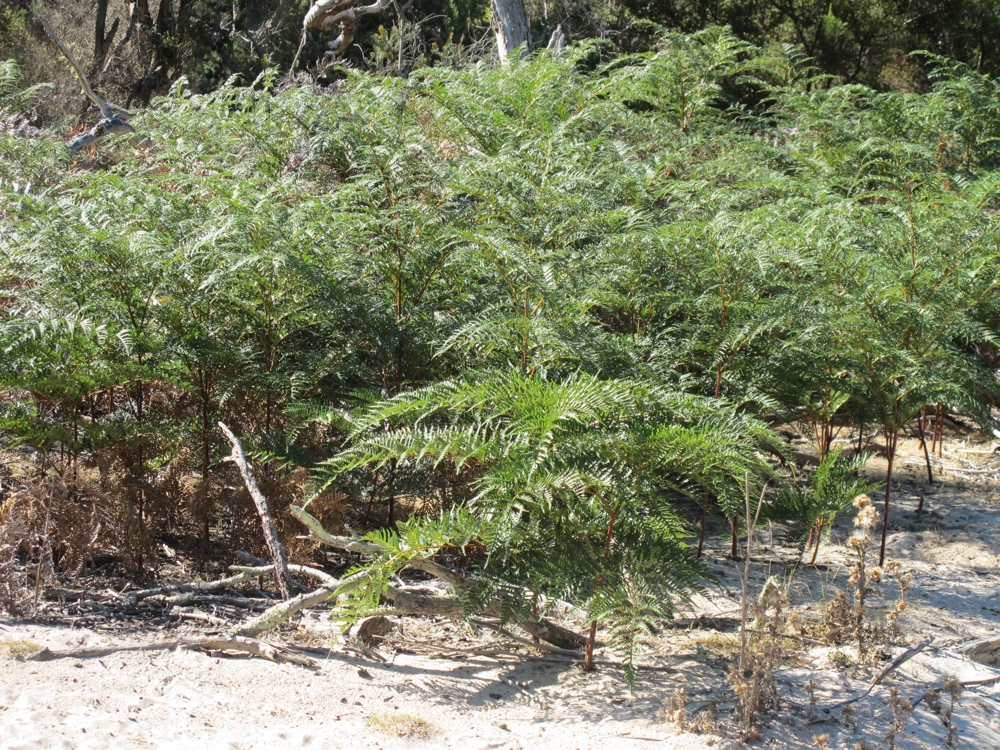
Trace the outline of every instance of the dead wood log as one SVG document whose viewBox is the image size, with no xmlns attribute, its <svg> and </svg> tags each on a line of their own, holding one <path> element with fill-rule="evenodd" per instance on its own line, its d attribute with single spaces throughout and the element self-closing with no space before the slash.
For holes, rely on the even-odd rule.
<svg viewBox="0 0 1000 750">
<path fill-rule="evenodd" d="M 232 445 L 232 453 L 229 459 L 237 465 L 250 495 L 253 500 L 261 520 L 262 528 L 274 568 L 277 585 L 284 599 L 290 598 L 292 589 L 297 587 L 289 573 L 287 560 L 268 507 L 266 499 L 256 483 L 240 442 L 226 425 L 221 421 L 217 424 Z"/>
<path fill-rule="evenodd" d="M 119 115 L 127 116 L 128 112 L 110 104 L 94 91 L 82 67 L 73 54 L 47 23 L 43 21 L 42 25 L 49 38 L 69 61 L 81 83 L 84 94 L 99 108 L 103 118 L 90 130 L 74 137 L 67 144 L 70 153 L 75 156 L 79 151 L 94 145 L 108 136 L 114 134 L 135 135 L 135 129 Z M 138 147 L 146 144 L 144 139 L 132 138 L 132 145 Z M 112 35 L 117 29 L 117 24 L 112 31 Z"/>
<path fill-rule="evenodd" d="M 142 652 L 158 650 L 173 650 L 179 648 L 206 651 L 233 651 L 278 662 L 286 662 L 313 668 L 317 666 L 314 660 L 294 654 L 287 648 L 256 639 L 235 635 L 223 637 L 206 637 L 175 639 L 144 645 L 52 651 L 47 647 L 24 658 L 28 661 L 48 661 L 64 658 L 84 659 L 89 658 L 100 658 L 122 652 Z"/>
</svg>

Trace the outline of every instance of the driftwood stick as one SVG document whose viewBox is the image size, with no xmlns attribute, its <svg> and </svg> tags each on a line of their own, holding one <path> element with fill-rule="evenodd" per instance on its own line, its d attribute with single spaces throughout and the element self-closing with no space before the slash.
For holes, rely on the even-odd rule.
<svg viewBox="0 0 1000 750">
<path fill-rule="evenodd" d="M 865 694 L 869 693 L 887 677 L 890 673 L 894 671 L 904 663 L 922 651 L 933 642 L 935 636 L 928 636 L 918 644 L 912 647 L 896 658 L 879 673 L 870 684 Z"/>
<path fill-rule="evenodd" d="M 109 120 L 113 119 L 115 115 L 108 103 L 94 92 L 82 67 L 68 48 L 61 39 L 46 22 L 42 20 L 42 25 L 46 33 L 70 63 L 81 83 L 84 93 L 100 110 L 104 119 Z"/>
<path fill-rule="evenodd" d="M 237 571 L 235 575 L 214 581 L 172 584 L 156 588 L 147 589 L 134 592 L 125 599 L 133 604 L 143 600 L 154 599 L 170 603 L 180 603 L 192 600 L 193 597 L 209 592 L 229 588 L 251 580 L 262 575 L 273 573 L 274 565 L 250 566 L 230 566 L 231 570 Z M 336 579 L 322 571 L 308 566 L 290 564 L 288 567 L 290 571 L 313 578 L 325 585 L 337 583 Z"/>
<path fill-rule="evenodd" d="M 242 569 L 241 572 L 227 578 L 213 581 L 175 584 L 132 592 L 127 595 L 134 603 L 151 597 L 167 594 L 173 594 L 193 592 L 208 592 L 228 588 L 251 580 L 261 574 L 247 569 Z M 265 572 L 273 571 L 273 566 L 267 566 Z"/>
<path fill-rule="evenodd" d="M 232 635 L 237 636 L 254 637 L 283 623 L 303 609 L 320 604 L 336 596 L 337 590 L 343 582 L 336 581 L 331 584 L 274 605 L 257 617 L 233 630 Z"/>
<path fill-rule="evenodd" d="M 238 467 L 248 491 L 254 502 L 260 517 L 263 531 L 273 565 L 278 587 L 284 599 L 290 599 L 292 589 L 296 587 L 290 576 L 286 556 L 280 541 L 265 498 L 256 482 L 240 442 L 226 425 L 220 421 L 218 425 L 233 447 L 229 460 L 233 461 Z"/>
<path fill-rule="evenodd" d="M 311 659 L 293 654 L 288 649 L 256 639 L 237 636 L 175 639 L 144 645 L 55 651 L 45 648 L 26 657 L 26 661 L 48 661 L 63 658 L 98 658 L 122 652 L 140 652 L 181 648 L 197 650 L 234 651 L 243 653 L 277 662 L 287 662 L 315 668 L 317 664 Z"/>
<path fill-rule="evenodd" d="M 109 135 L 118 134 L 134 135 L 137 131 L 127 122 L 117 115 L 119 111 L 125 115 L 125 111 L 113 106 L 97 94 L 93 89 L 82 67 L 73 54 L 49 25 L 43 20 L 42 25 L 48 36 L 70 63 L 80 81 L 84 93 L 100 110 L 102 118 L 92 129 L 71 139 L 67 144 L 72 156 L 80 151 L 93 145 Z M 141 139 L 132 138 L 133 146 L 142 146 Z"/>
<path fill-rule="evenodd" d="M 196 604 L 212 604 L 245 609 L 259 609 L 269 606 L 273 601 L 268 599 L 194 593 L 190 592 L 167 597 L 151 597 L 145 601 L 157 602 L 173 606 L 188 606 Z"/>
<path fill-rule="evenodd" d="M 303 507 L 293 505 L 289 506 L 289 513 L 306 526 L 312 535 L 319 541 L 329 546 L 348 552 L 371 555 L 378 554 L 381 549 L 377 544 L 346 536 L 338 536 L 331 534 L 324 529 L 320 521 L 312 515 Z"/>
<path fill-rule="evenodd" d="M 312 578 L 324 585 L 336 585 L 338 580 L 321 570 L 309 566 L 293 564 L 288 564 L 289 571 L 304 576 Z M 257 575 L 273 571 L 273 566 L 268 565 L 254 567 L 230 566 L 232 570 L 251 571 L 257 571 L 264 567 L 264 570 Z"/>
<path fill-rule="evenodd" d="M 934 636 L 929 636 L 922 641 L 904 652 L 890 662 L 872 681 L 864 692 L 855 697 L 823 708 L 827 711 L 838 710 L 862 700 L 871 694 L 875 687 L 879 685 L 887 676 L 897 669 L 904 663 L 925 649 L 934 640 Z M 837 718 L 831 714 L 825 717 L 811 720 L 807 724 L 822 723 Z"/>
</svg>

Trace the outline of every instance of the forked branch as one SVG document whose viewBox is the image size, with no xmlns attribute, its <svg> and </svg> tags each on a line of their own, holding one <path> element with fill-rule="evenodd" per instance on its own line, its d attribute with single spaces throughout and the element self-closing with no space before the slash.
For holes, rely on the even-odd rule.
<svg viewBox="0 0 1000 750">
<path fill-rule="evenodd" d="M 389 0 L 376 0 L 368 5 L 361 5 L 359 0 L 317 0 L 310 8 L 305 17 L 303 25 L 304 29 L 314 29 L 324 31 L 339 24 L 340 34 L 328 44 L 329 48 L 337 54 L 341 54 L 347 50 L 353 41 L 358 20 L 362 16 L 381 13 L 391 6 L 395 6 L 400 13 L 409 8 L 413 0 L 402 4 Z"/>
<path fill-rule="evenodd" d="M 72 138 L 67 144 L 72 156 L 80 151 L 96 144 L 107 136 L 115 134 L 136 134 L 135 129 L 119 115 L 127 112 L 110 104 L 94 91 L 82 67 L 73 54 L 51 27 L 43 20 L 42 25 L 49 38 L 69 61 L 81 83 L 84 94 L 97 106 L 103 118 L 90 130 Z M 141 145 L 137 139 L 132 140 L 134 146 Z"/>
</svg>

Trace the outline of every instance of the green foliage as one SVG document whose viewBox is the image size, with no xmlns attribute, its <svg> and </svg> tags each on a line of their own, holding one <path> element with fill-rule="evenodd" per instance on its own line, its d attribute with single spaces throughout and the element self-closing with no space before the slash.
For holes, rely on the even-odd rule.
<svg viewBox="0 0 1000 750">
<path fill-rule="evenodd" d="M 837 515 L 848 507 L 857 496 L 872 493 L 879 489 L 880 484 L 860 476 L 860 472 L 870 458 L 870 454 L 860 453 L 844 459 L 841 448 L 828 454 L 814 471 L 807 475 L 805 483 L 793 483 L 781 488 L 768 503 L 766 516 L 769 520 L 783 522 L 787 527 L 787 539 L 804 553 L 808 537 L 825 532 L 829 535 Z"/>
<path fill-rule="evenodd" d="M 455 383 L 445 382 L 412 391 L 367 408 L 357 420 L 351 446 L 324 467 L 328 484 L 359 468 L 390 463 L 437 466 L 445 461 L 457 471 L 470 462 L 481 468 L 475 495 L 460 512 L 437 520 L 403 526 L 399 532 L 369 535 L 386 551 L 387 560 L 369 573 L 361 596 L 350 603 L 354 616 L 371 612 L 394 571 L 404 567 L 408 555 L 477 541 L 487 553 L 478 590 L 466 594 L 475 602 L 512 598 L 512 612 L 530 601 L 569 599 L 586 608 L 591 618 L 609 625 L 609 642 L 622 653 L 627 670 L 632 670 L 638 639 L 654 618 L 668 617 L 705 574 L 683 545 L 684 525 L 674 509 L 678 498 L 737 493 L 749 475 L 758 483 L 773 470 L 760 456 L 762 447 L 776 445 L 776 437 L 758 421 L 734 413 L 726 404 L 632 381 L 577 375 L 558 381 L 506 373 Z"/>
<path fill-rule="evenodd" d="M 27 107 L 51 86 L 40 84 L 24 88 L 20 84 L 20 71 L 18 63 L 14 60 L 0 60 L 0 119 L 8 119 L 24 113 Z"/>
<path fill-rule="evenodd" d="M 661 34 L 655 51 L 598 62 L 607 49 L 590 43 L 497 67 L 481 63 L 458 70 L 424 69 L 407 80 L 348 72 L 336 91 L 279 87 L 273 70 L 245 88 L 232 81 L 209 95 L 193 94 L 183 80 L 132 121 L 154 147 L 139 152 L 114 139 L 72 163 L 59 143 L 0 133 L 0 383 L 4 442 L 29 442 L 55 471 L 91 471 L 127 498 L 150 533 L 175 529 L 197 517 L 205 536 L 239 508 L 218 460 L 226 451 L 212 427 L 220 418 L 240 432 L 275 483 L 297 466 L 344 499 L 355 523 L 385 552 L 351 590 L 346 616 L 373 610 L 388 581 L 415 556 L 462 544 L 485 553 L 474 589 L 462 593 L 469 610 L 499 597 L 508 612 L 562 598 L 588 610 L 630 664 L 642 629 L 673 610 L 703 575 L 685 545 L 698 506 L 734 521 L 742 515 L 745 482 L 783 486 L 775 461 L 785 452 L 762 418 L 808 422 L 825 456 L 837 430 L 880 432 L 889 445 L 925 405 L 941 403 L 988 425 L 997 396 L 1000 261 L 995 80 L 936 58 L 936 84 L 929 94 L 883 94 L 859 85 L 833 86 L 794 51 L 760 50 L 719 28 L 687 36 Z M 803 532 L 842 509 L 857 470 L 830 453 L 807 487 L 782 489 L 784 516 Z M 146 503 L 178 471 L 198 479 L 199 500 Z"/>
</svg>

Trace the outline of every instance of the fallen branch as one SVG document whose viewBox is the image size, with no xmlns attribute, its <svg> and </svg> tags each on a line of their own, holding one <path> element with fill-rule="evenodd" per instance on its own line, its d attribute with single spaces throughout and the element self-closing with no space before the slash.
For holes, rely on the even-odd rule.
<svg viewBox="0 0 1000 750">
<path fill-rule="evenodd" d="M 283 623 L 300 611 L 309 607 L 318 605 L 336 596 L 337 591 L 344 581 L 335 581 L 316 590 L 279 603 L 271 607 L 256 618 L 232 630 L 232 635 L 237 636 L 254 637 Z"/>
<path fill-rule="evenodd" d="M 234 462 L 238 467 L 248 491 L 254 502 L 260 518 L 264 535 L 273 565 L 278 587 L 284 600 L 290 598 L 292 590 L 298 588 L 290 576 L 287 560 L 268 507 L 266 499 L 256 483 L 240 442 L 226 425 L 221 421 L 217 424 L 232 445 L 232 452 L 228 460 Z"/>
<path fill-rule="evenodd" d="M 963 688 L 970 687 L 981 687 L 993 685 L 1000 681 L 1000 676 L 996 676 L 990 678 L 964 681 L 958 682 Z M 913 698 L 910 702 L 912 708 L 922 702 L 929 691 L 926 690 L 919 695 Z M 942 685 L 943 690 L 947 685 Z"/>
<path fill-rule="evenodd" d="M 133 135 L 137 132 L 131 125 L 118 115 L 126 112 L 110 104 L 94 91 L 82 67 L 68 48 L 46 22 L 42 21 L 42 25 L 49 38 L 69 61 L 81 83 L 84 93 L 98 108 L 103 118 L 89 131 L 76 136 L 67 143 L 71 155 L 76 155 L 79 151 L 94 145 L 108 136 L 115 134 Z M 137 147 L 144 144 L 138 139 L 132 138 L 132 145 Z"/>
<path fill-rule="evenodd" d="M 338 54 L 343 54 L 353 41 L 358 20 L 362 16 L 382 13 L 392 4 L 392 0 L 375 0 L 369 5 L 358 7 L 361 0 L 318 0 L 310 8 L 304 19 L 303 30 L 314 29 L 325 30 L 334 25 L 340 25 L 340 33 L 337 38 L 328 43 L 329 48 Z M 411 0 L 401 8 L 397 4 L 397 9 L 404 11 L 411 5 Z"/>
<path fill-rule="evenodd" d="M 820 708 L 829 713 L 860 701 L 869 696 L 875 688 L 890 674 L 897 669 L 904 663 L 925 649 L 934 640 L 934 636 L 929 636 L 918 644 L 912 647 L 894 659 L 874 678 L 864 692 L 853 698 Z M 826 717 L 810 720 L 807 724 L 823 723 L 836 718 L 832 713 Z"/>
<path fill-rule="evenodd" d="M 880 672 L 870 684 L 866 692 L 867 695 L 890 674 L 907 661 L 925 649 L 934 640 L 934 636 L 928 636 L 916 646 L 912 647 L 896 658 Z"/>
<path fill-rule="evenodd" d="M 395 604 L 391 614 L 402 615 L 429 615 L 442 616 L 457 620 L 463 619 L 468 613 L 462 602 L 456 598 L 431 595 L 390 587 L 384 596 Z M 512 622 L 533 636 L 562 650 L 575 651 L 585 646 L 587 642 L 586 637 L 531 613 L 514 616 Z M 497 599 L 484 606 L 480 613 L 490 617 L 501 618 L 501 603 Z"/>
<path fill-rule="evenodd" d="M 64 658 L 84 659 L 89 658 L 100 658 L 122 652 L 142 652 L 158 650 L 173 650 L 179 648 L 206 651 L 233 651 L 243 653 L 277 662 L 286 662 L 313 668 L 317 666 L 314 660 L 293 654 L 289 649 L 257 639 L 235 636 L 211 637 L 176 639 L 144 645 L 53 651 L 47 648 L 25 657 L 25 661 L 49 661 Z"/>
<path fill-rule="evenodd" d="M 195 604 L 211 604 L 246 609 L 258 609 L 271 605 L 272 601 L 267 599 L 205 594 L 201 594 L 193 593 L 183 593 L 168 597 L 150 597 L 145 601 L 158 603 L 168 606 L 189 606 Z"/>
<path fill-rule="evenodd" d="M 273 566 L 266 566 L 262 568 L 244 568 L 238 573 L 230 577 L 213 581 L 184 583 L 172 584 L 160 587 L 141 590 L 132 592 L 127 595 L 131 601 L 136 603 L 145 599 L 170 594 L 176 594 L 194 592 L 207 592 L 221 590 L 235 586 L 253 579 L 264 573 L 273 572 Z"/>
<path fill-rule="evenodd" d="M 546 652 L 572 656 L 579 658 L 578 650 L 561 648 L 544 643 L 537 643 L 521 637 L 512 633 L 498 622 L 493 622 L 479 618 L 470 618 L 469 623 L 490 629 L 503 635 L 513 641 L 519 644 Z"/>
<path fill-rule="evenodd" d="M 417 593 L 390 586 L 384 596 L 395 604 L 392 614 L 429 615 L 443 616 L 458 620 L 468 615 L 463 604 L 456 598 L 443 597 Z M 556 647 L 566 649 L 580 649 L 587 643 L 585 637 L 536 615 L 530 613 L 516 618 L 515 624 L 534 636 Z M 318 541 L 343 551 L 372 555 L 379 553 L 382 549 L 376 544 L 351 537 L 335 536 L 326 531 L 318 520 L 302 507 L 292 505 L 288 512 L 305 525 Z M 408 561 L 409 567 L 425 572 L 450 584 L 458 590 L 466 590 L 475 583 L 458 572 L 428 558 L 415 558 Z M 496 600 L 484 607 L 481 614 L 498 617 L 500 612 L 500 601 Z"/>
</svg>

